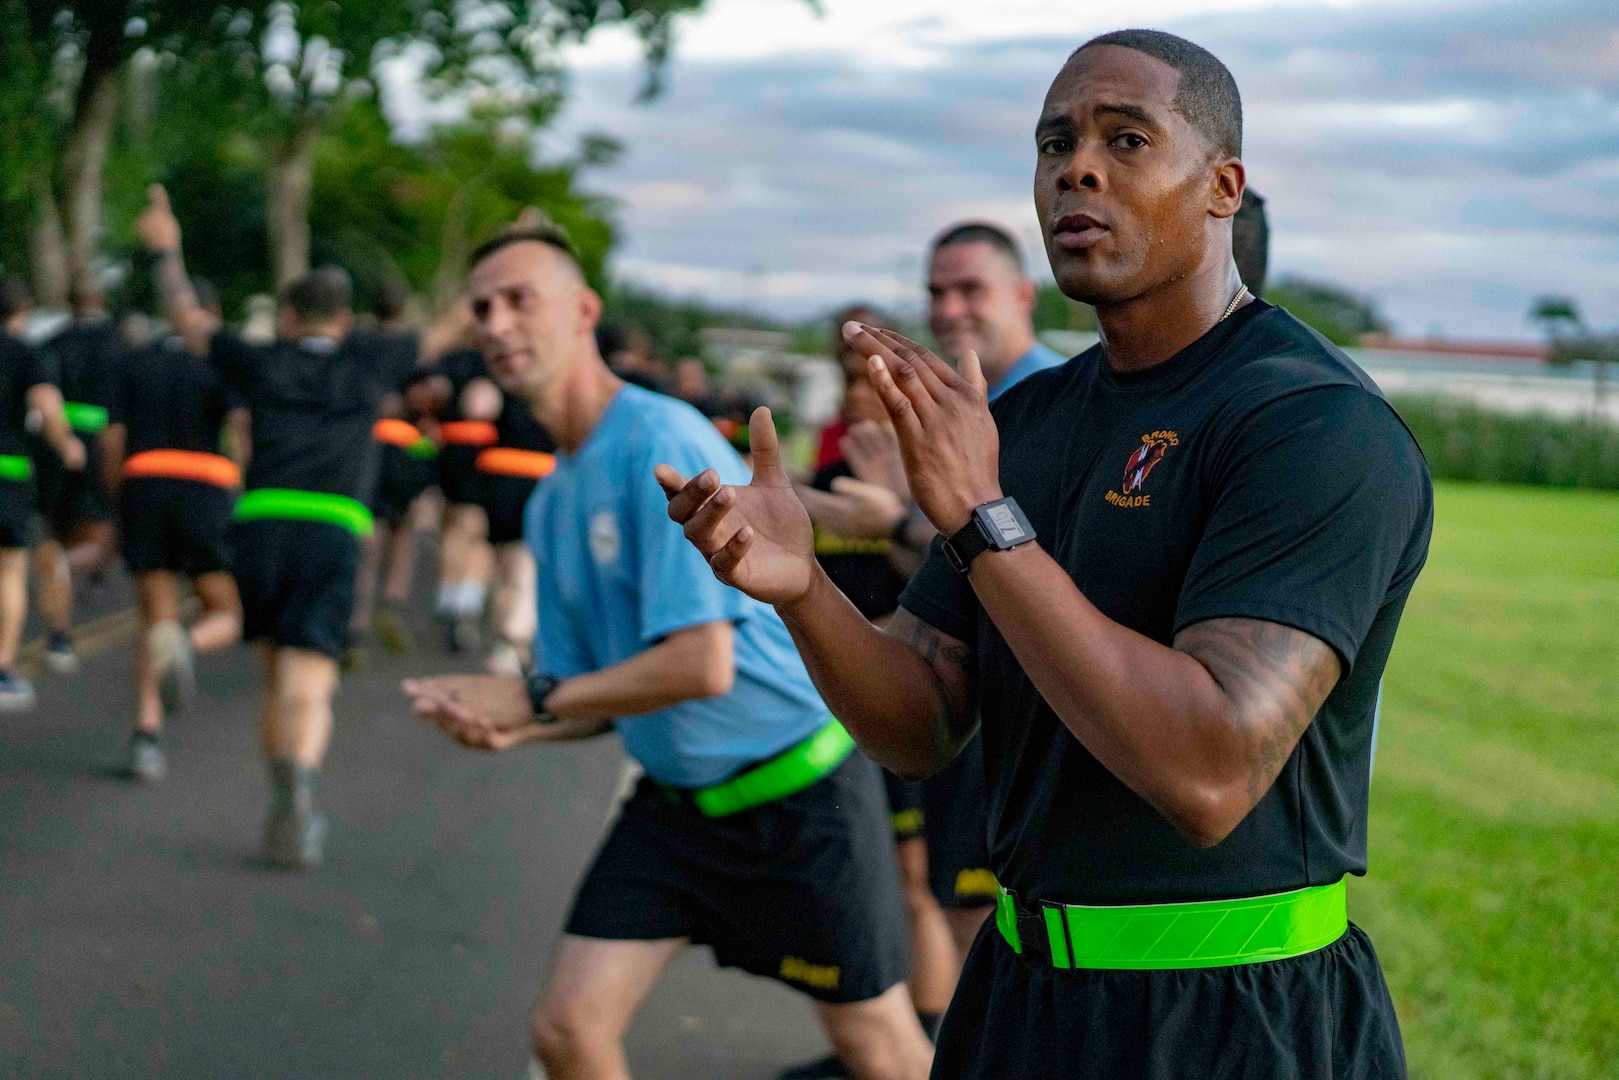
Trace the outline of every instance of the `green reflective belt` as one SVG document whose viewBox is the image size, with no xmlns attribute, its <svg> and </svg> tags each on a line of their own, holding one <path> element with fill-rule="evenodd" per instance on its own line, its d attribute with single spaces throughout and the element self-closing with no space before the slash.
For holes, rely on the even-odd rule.
<svg viewBox="0 0 1619 1080">
<path fill-rule="evenodd" d="M 432 440 L 422 436 L 406 447 L 406 453 L 411 457 L 420 460 L 425 460 L 435 458 L 438 452 L 438 447 Z"/>
<path fill-rule="evenodd" d="M 236 505 L 233 517 L 237 522 L 269 519 L 311 521 L 335 525 L 346 529 L 360 537 L 371 536 L 374 526 L 371 512 L 358 500 L 335 494 L 276 488 L 259 488 L 245 492 Z"/>
<path fill-rule="evenodd" d="M 855 742 L 837 719 L 831 719 L 817 733 L 777 756 L 726 781 L 689 792 L 690 799 L 700 813 L 707 817 L 726 817 L 792 795 L 809 787 L 831 773 L 847 758 L 854 748 Z"/>
<path fill-rule="evenodd" d="M 77 432 L 96 433 L 107 427 L 109 420 L 109 414 L 106 408 L 89 404 L 69 401 L 64 403 L 64 413 L 71 428 Z"/>
<path fill-rule="evenodd" d="M 24 455 L 0 455 L 0 479 L 18 482 L 25 482 L 32 478 L 33 470 L 31 459 Z"/>
<path fill-rule="evenodd" d="M 1105 907 L 1042 903 L 1040 914 L 1053 967 L 1061 969 L 1185 969 L 1230 966 L 1284 959 L 1312 952 L 1336 941 L 1347 930 L 1346 877 L 1335 883 L 1267 896 L 1216 901 Z M 1015 897 L 1003 887 L 998 894 L 996 927 L 1015 952 L 1024 952 Z"/>
</svg>

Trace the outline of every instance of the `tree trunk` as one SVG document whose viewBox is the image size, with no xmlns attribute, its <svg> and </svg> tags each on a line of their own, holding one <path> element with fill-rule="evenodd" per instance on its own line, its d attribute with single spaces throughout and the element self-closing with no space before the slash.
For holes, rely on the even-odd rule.
<svg viewBox="0 0 1619 1080">
<path fill-rule="evenodd" d="M 267 180 L 267 229 L 275 284 L 277 290 L 309 273 L 311 248 L 309 217 L 315 152 L 321 132 L 320 122 L 312 117 L 300 121 L 291 139 L 272 159 Z"/>
<path fill-rule="evenodd" d="M 60 214 L 48 174 L 41 172 L 33 181 L 36 220 L 29 237 L 31 274 L 34 294 L 40 306 L 61 310 L 68 309 L 70 294 L 70 266 Z"/>
<path fill-rule="evenodd" d="M 64 203 L 69 233 L 69 267 L 73 284 L 80 299 L 101 292 L 94 269 L 101 233 L 103 180 L 104 170 L 117 112 L 121 68 L 110 68 L 97 74 L 63 151 Z"/>
</svg>

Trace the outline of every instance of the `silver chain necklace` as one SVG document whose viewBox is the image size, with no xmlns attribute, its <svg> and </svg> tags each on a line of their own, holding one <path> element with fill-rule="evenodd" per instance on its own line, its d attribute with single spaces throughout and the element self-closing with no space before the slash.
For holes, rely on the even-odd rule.
<svg viewBox="0 0 1619 1080">
<path fill-rule="evenodd" d="M 1217 320 L 1217 325 L 1231 316 L 1237 309 L 1244 297 L 1248 295 L 1249 291 L 1245 284 L 1240 287 L 1223 314 L 1219 320 Z"/>
</svg>

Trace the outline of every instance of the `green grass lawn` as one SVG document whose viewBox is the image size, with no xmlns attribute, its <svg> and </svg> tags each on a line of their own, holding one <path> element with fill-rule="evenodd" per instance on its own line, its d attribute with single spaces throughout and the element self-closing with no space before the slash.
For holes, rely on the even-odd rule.
<svg viewBox="0 0 1619 1080">
<path fill-rule="evenodd" d="M 1351 883 L 1351 917 L 1367 928 L 1380 952 L 1403 1027 L 1413 1078 L 1619 1078 L 1619 494 L 1453 484 L 1438 485 L 1436 526 L 1429 562 L 1407 607 L 1388 673 L 1373 785 L 1369 876 Z"/>
</svg>

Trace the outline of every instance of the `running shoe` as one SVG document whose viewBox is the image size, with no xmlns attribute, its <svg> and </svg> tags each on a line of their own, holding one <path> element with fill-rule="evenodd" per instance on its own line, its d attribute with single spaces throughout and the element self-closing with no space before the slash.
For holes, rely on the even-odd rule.
<svg viewBox="0 0 1619 1080">
<path fill-rule="evenodd" d="M 841 1080 L 853 1075 L 836 1055 L 829 1056 L 786 1069 L 777 1074 L 777 1080 Z"/>
<path fill-rule="evenodd" d="M 49 636 L 44 655 L 45 664 L 51 672 L 61 675 L 72 675 L 80 668 L 80 658 L 76 652 L 70 634 L 60 631 L 52 631 Z"/>
<path fill-rule="evenodd" d="M 288 759 L 278 759 L 270 762 L 272 797 L 270 812 L 264 827 L 261 850 L 263 862 L 274 868 L 307 871 L 317 868 L 322 862 L 327 817 L 314 806 L 315 773 Z"/>
<path fill-rule="evenodd" d="M 194 655 L 188 634 L 178 622 L 170 620 L 156 624 L 148 634 L 148 658 L 157 677 L 160 697 L 165 714 L 172 716 L 189 709 L 194 699 L 196 691 Z"/>
<path fill-rule="evenodd" d="M 373 630 L 379 643 L 385 651 L 392 655 L 404 655 L 413 651 L 415 646 L 414 637 L 402 611 L 394 604 L 385 603 L 380 605 L 373 619 Z"/>
<path fill-rule="evenodd" d="M 10 670 L 0 671 L 0 712 L 14 712 L 30 709 L 34 706 L 36 699 L 34 688 L 30 681 L 17 675 Z"/>
<path fill-rule="evenodd" d="M 130 744 L 130 775 L 133 780 L 143 783 L 157 783 L 163 781 L 167 774 L 167 762 L 160 737 L 153 733 L 138 730 L 133 734 Z"/>
</svg>

